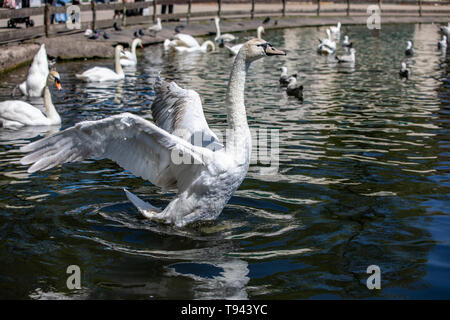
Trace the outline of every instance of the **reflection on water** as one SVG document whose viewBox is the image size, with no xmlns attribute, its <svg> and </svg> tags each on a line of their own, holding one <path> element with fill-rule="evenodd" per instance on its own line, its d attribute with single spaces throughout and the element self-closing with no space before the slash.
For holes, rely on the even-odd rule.
<svg viewBox="0 0 450 320">
<path fill-rule="evenodd" d="M 316 55 L 317 39 L 323 37 L 325 28 L 308 28 L 267 31 L 265 38 L 289 53 L 286 57 L 267 59 L 253 63 L 247 82 L 246 96 L 249 124 L 252 128 L 279 129 L 280 169 L 270 175 L 260 163 L 251 166 L 247 177 L 216 222 L 192 225 L 182 229 L 144 220 L 126 199 L 122 188 L 128 188 L 156 206 L 165 207 L 173 196 L 123 170 L 112 162 L 87 160 L 31 175 L 19 164 L 20 146 L 50 133 L 45 128 L 14 131 L 0 130 L 1 173 L 0 178 L 0 297 L 12 298 L 52 299 L 127 298 L 192 298 L 201 299 L 294 298 L 449 297 L 450 280 L 449 245 L 448 152 L 448 119 L 449 95 L 448 57 L 437 49 L 438 34 L 436 25 L 385 26 L 377 34 L 363 27 L 342 27 L 357 49 L 355 65 L 338 65 L 334 58 Z M 98 119 L 123 112 L 132 112 L 151 120 L 152 83 L 160 70 L 162 76 L 200 92 L 210 127 L 220 130 L 226 128 L 226 111 L 223 104 L 232 58 L 224 51 L 207 54 L 176 54 L 155 46 L 142 50 L 137 67 L 124 69 L 127 78 L 116 83 L 90 84 L 79 82 L 73 74 L 96 65 L 113 68 L 112 60 L 60 62 L 57 67 L 62 77 L 64 91 L 53 92 L 54 104 L 62 116 L 64 128 L 83 120 Z M 291 98 L 278 86 L 279 68 L 284 65 L 304 84 L 304 102 Z M 0 100 L 8 100 L 12 88 L 24 78 L 26 69 L 2 76 L 0 87 Z M 82 269 L 82 290 L 73 292 L 66 288 L 66 267 L 75 264 Z M 382 273 L 382 291 L 371 291 L 366 288 L 367 267 L 373 264 L 380 266 Z M 407 82 L 398 79 L 398 71 L 403 60 L 408 63 L 413 75 Z M 413 40 L 416 54 L 407 60 L 404 56 L 404 43 Z M 345 51 L 338 44 L 338 55 Z"/>
</svg>

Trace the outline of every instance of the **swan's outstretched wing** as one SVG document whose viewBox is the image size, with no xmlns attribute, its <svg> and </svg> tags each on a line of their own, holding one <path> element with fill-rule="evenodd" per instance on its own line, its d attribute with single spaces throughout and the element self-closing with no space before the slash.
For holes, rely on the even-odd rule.
<svg viewBox="0 0 450 320">
<path fill-rule="evenodd" d="M 187 90 L 180 87 L 174 82 L 169 83 L 162 80 L 158 77 L 155 83 L 155 89 L 156 95 L 151 108 L 153 119 L 158 126 L 166 131 L 192 143 L 192 144 L 213 150 L 217 150 L 223 147 L 215 133 L 209 128 L 204 115 L 200 96 L 193 90 Z"/>
<path fill-rule="evenodd" d="M 148 180 L 154 184 L 164 188 L 169 181 L 172 185 L 177 181 L 175 170 L 171 170 L 177 165 L 173 161 L 175 154 L 177 161 L 186 156 L 192 156 L 197 163 L 208 164 L 212 156 L 212 152 L 207 149 L 196 147 L 185 141 L 163 130 L 152 123 L 138 116 L 128 113 L 124 113 L 96 121 L 85 121 L 49 137 L 42 139 L 22 147 L 20 151 L 32 153 L 20 159 L 22 164 L 33 164 L 27 171 L 31 173 L 40 170 L 46 170 L 63 163 L 78 161 L 88 158 L 107 158 L 112 160 L 135 175 Z"/>
</svg>

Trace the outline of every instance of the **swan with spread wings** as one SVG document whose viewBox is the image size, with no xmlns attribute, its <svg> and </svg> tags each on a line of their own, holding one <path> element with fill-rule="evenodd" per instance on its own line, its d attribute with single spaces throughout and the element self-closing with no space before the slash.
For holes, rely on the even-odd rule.
<svg viewBox="0 0 450 320">
<path fill-rule="evenodd" d="M 226 149 L 209 127 L 204 115 L 200 97 L 195 91 L 181 88 L 174 82 L 169 83 L 158 78 L 155 84 L 155 98 L 151 108 L 154 123 L 129 113 L 120 114 L 96 121 L 85 121 L 51 136 L 22 147 L 22 152 L 31 152 L 20 160 L 23 165 L 33 164 L 27 169 L 30 173 L 51 168 L 64 163 L 78 161 L 88 158 L 107 158 L 113 160 L 122 167 L 164 189 L 177 189 L 177 194 L 165 209 L 156 208 L 126 190 L 127 197 L 145 217 L 167 223 L 172 223 L 180 227 L 198 220 L 206 221 L 216 219 L 226 204 L 245 177 L 250 163 L 251 139 L 244 102 L 244 92 L 246 75 L 251 62 L 267 56 L 286 54 L 262 39 L 253 39 L 244 44 L 234 62 L 229 80 L 226 100 L 228 127 Z M 201 143 L 193 143 L 198 135 L 202 136 Z"/>
</svg>

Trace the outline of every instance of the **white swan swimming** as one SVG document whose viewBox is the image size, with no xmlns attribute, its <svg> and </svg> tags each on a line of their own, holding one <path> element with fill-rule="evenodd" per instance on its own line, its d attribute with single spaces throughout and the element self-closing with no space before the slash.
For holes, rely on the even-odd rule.
<svg viewBox="0 0 450 320">
<path fill-rule="evenodd" d="M 81 74 L 76 74 L 77 78 L 87 82 L 92 82 L 115 81 L 124 79 L 125 75 L 121 66 L 120 61 L 120 55 L 123 48 L 120 44 L 115 47 L 115 71 L 108 68 L 100 67 L 96 67 L 89 69 L 85 71 Z"/>
<path fill-rule="evenodd" d="M 190 48 L 200 47 L 200 45 L 198 41 L 192 36 L 188 34 L 179 33 L 174 36 L 173 35 L 173 39 L 166 39 L 164 42 L 164 49 L 166 50 L 173 49 L 178 46 L 182 46 Z"/>
<path fill-rule="evenodd" d="M 21 100 L 15 100 L 5 101 L 0 103 L 0 127 L 9 128 L 19 128 L 25 126 L 47 126 L 58 125 L 61 123 L 61 119 L 52 102 L 51 95 L 49 88 L 50 82 L 54 81 L 56 87 L 61 91 L 61 85 L 59 73 L 53 70 L 49 73 L 44 89 L 44 97 L 45 115 L 37 108 Z"/>
<path fill-rule="evenodd" d="M 192 36 L 188 34 L 179 33 L 174 35 L 173 39 L 166 39 L 164 42 L 164 49 L 166 50 L 173 49 L 178 52 L 206 52 L 210 49 L 215 52 L 215 46 L 213 42 L 208 40 L 204 42 L 200 45 L 198 41 Z"/>
<path fill-rule="evenodd" d="M 220 27 L 220 18 L 216 16 L 214 19 L 215 21 L 216 30 L 216 34 L 215 41 L 218 42 L 230 42 L 235 40 L 236 38 L 235 36 L 229 33 L 225 34 L 221 34 Z"/>
<path fill-rule="evenodd" d="M 204 53 L 208 52 L 208 49 L 210 49 L 210 51 L 215 51 L 215 46 L 213 42 L 209 40 L 208 40 L 204 42 L 203 42 L 201 46 L 194 47 L 176 46 L 173 48 L 178 52 L 188 52 L 186 53 L 195 52 L 200 52 Z"/>
<path fill-rule="evenodd" d="M 217 219 L 226 204 L 245 177 L 249 167 L 252 143 L 244 102 L 245 81 L 250 64 L 254 61 L 267 56 L 285 54 L 264 40 L 253 39 L 245 43 L 233 63 L 226 96 L 228 127 L 226 148 L 212 148 L 202 142 L 206 142 L 216 146 L 221 145 L 216 136 L 209 128 L 204 115 L 200 97 L 195 91 L 183 89 L 173 82 L 169 83 L 158 79 L 155 84 L 155 99 L 151 107 L 154 123 L 132 114 L 126 113 L 112 116 L 102 120 L 81 122 L 52 136 L 36 141 L 21 148 L 22 152 L 32 152 L 21 159 L 23 165 L 33 164 L 27 169 L 30 173 L 51 168 L 63 163 L 77 161 L 88 158 L 108 158 L 118 163 L 122 167 L 164 189 L 178 189 L 175 197 L 162 211 L 127 191 L 126 195 L 145 217 L 180 226 L 199 220 L 205 221 Z M 191 144 L 191 139 L 199 134 L 203 138 L 201 143 Z"/>
<path fill-rule="evenodd" d="M 13 90 L 13 95 L 15 94 L 16 88 L 19 88 L 21 93 L 26 96 L 33 97 L 41 97 L 46 83 L 49 72 L 49 68 L 45 44 L 42 44 L 40 48 L 34 57 L 30 68 L 28 72 L 27 79 L 17 87 Z"/>
<path fill-rule="evenodd" d="M 239 51 L 243 45 L 243 43 L 235 45 L 231 47 L 225 45 L 225 49 L 226 47 L 230 54 L 231 55 L 237 55 Z M 257 39 L 261 39 L 262 33 L 266 32 L 265 31 L 263 26 L 259 26 L 257 29 Z"/>
<path fill-rule="evenodd" d="M 138 45 L 142 48 L 143 48 L 142 40 L 138 38 L 137 38 L 133 40 L 131 47 L 131 51 L 125 50 L 127 51 L 121 51 L 120 65 L 124 66 L 129 66 L 136 65 L 137 63 L 136 48 Z"/>
<path fill-rule="evenodd" d="M 332 54 L 335 52 L 336 48 L 336 42 L 332 40 L 330 29 L 325 30 L 327 34 L 327 38 L 320 40 L 319 39 L 320 43 L 318 46 L 318 52 L 322 54 Z"/>
</svg>

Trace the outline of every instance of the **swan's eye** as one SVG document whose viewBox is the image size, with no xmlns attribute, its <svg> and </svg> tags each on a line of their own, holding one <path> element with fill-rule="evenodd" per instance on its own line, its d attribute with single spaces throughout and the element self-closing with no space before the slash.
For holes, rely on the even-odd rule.
<svg viewBox="0 0 450 320">
<path fill-rule="evenodd" d="M 270 44 L 266 42 L 266 43 L 257 44 L 258 47 L 263 47 L 264 49 L 265 51 L 267 47 L 267 45 L 272 46 Z"/>
</svg>

